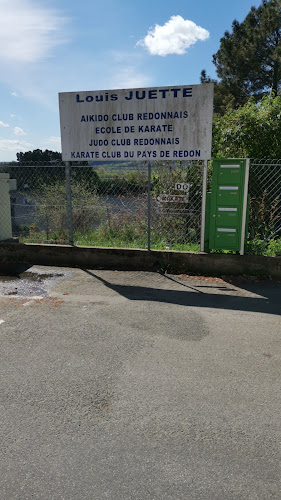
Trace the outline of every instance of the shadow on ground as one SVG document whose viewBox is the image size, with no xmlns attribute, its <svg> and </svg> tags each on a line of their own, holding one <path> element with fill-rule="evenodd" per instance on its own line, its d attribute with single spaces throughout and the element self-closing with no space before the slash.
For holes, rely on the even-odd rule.
<svg viewBox="0 0 281 500">
<path fill-rule="evenodd" d="M 145 287 L 134 285 L 123 285 L 112 283 L 97 275 L 93 272 L 85 269 L 81 269 L 86 273 L 102 283 L 112 290 L 130 300 L 137 301 L 153 301 L 188 306 L 242 311 L 257 312 L 277 315 L 281 315 L 281 284 L 274 282 L 252 282 L 247 284 L 244 282 L 242 287 L 240 287 L 241 295 L 237 294 L 237 289 L 230 286 L 219 284 L 218 286 L 202 284 L 177 283 L 182 286 L 183 290 L 175 290 L 150 287 Z M 176 281 L 167 276 L 162 276 L 168 280 Z M 258 297 L 247 296 L 247 291 L 249 295 L 254 294 L 258 295 Z M 235 295 L 227 294 L 234 291 Z M 213 289 L 216 293 L 211 293 Z"/>
</svg>

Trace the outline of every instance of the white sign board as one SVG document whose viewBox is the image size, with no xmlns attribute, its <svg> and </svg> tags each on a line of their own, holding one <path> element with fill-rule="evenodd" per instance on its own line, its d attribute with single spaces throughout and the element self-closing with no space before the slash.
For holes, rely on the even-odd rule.
<svg viewBox="0 0 281 500">
<path fill-rule="evenodd" d="M 84 161 L 99 160 L 104 161 L 147 160 L 168 159 L 172 160 L 195 159 L 210 159 L 211 153 L 213 103 L 213 83 L 201 85 L 101 91 L 59 93 L 59 99 L 62 149 L 62 160 L 67 161 Z"/>
<path fill-rule="evenodd" d="M 157 201 L 164 203 L 188 203 L 189 199 L 188 195 L 184 196 L 185 195 L 175 195 L 161 194 L 157 196 Z"/>
<path fill-rule="evenodd" d="M 189 192 L 191 184 L 189 183 L 176 183 L 175 186 L 175 190 L 179 190 Z"/>
</svg>

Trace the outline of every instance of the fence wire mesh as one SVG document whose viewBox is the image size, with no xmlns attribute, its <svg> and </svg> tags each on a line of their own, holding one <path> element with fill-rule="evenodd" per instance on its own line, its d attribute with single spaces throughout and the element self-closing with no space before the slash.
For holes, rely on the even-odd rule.
<svg viewBox="0 0 281 500">
<path fill-rule="evenodd" d="M 85 164 L 71 166 L 70 173 L 72 212 L 73 241 L 74 245 L 85 245 L 136 248 L 147 248 L 148 234 L 148 217 L 151 217 L 151 248 L 191 249 L 199 249 L 200 231 L 200 215 L 202 180 L 202 164 L 195 162 L 168 164 L 156 162 L 152 165 L 151 176 L 151 211 L 148 215 L 148 167 L 146 163 L 117 165 L 104 164 L 97 166 L 85 166 Z M 11 179 L 16 179 L 17 189 L 11 192 L 12 236 L 17 237 L 23 242 L 38 243 L 53 243 L 64 244 L 69 242 L 65 176 L 65 165 L 39 165 L 1 165 L 0 172 L 8 173 Z M 184 203 L 180 200 L 186 195 L 185 191 L 176 189 L 175 183 L 189 183 L 189 197 Z M 172 199 L 168 202 L 162 200 L 161 195 L 178 195 L 178 199 Z"/>
<path fill-rule="evenodd" d="M 84 245 L 126 248 L 147 248 L 149 235 L 151 249 L 200 250 L 200 240 L 202 190 L 202 162 L 191 161 L 187 162 L 151 162 L 150 197 L 148 191 L 148 163 L 105 164 L 88 166 L 84 164 L 71 166 L 70 171 L 73 241 L 73 245 Z M 66 195 L 66 173 L 64 164 L 32 165 L 7 164 L 0 166 L 0 241 L 16 236 L 21 242 L 65 244 L 69 243 L 69 214 Z M 249 240 L 268 240 L 281 238 L 281 160 L 252 160 L 250 164 L 249 193 L 250 197 L 249 224 Z M 212 169 L 210 161 L 208 168 L 208 190 L 210 190 Z M 8 176 L 16 181 L 16 186 L 10 185 L 11 192 L 6 186 L 9 182 Z"/>
<path fill-rule="evenodd" d="M 16 180 L 16 186 L 12 185 L 12 189 L 10 193 L 12 229 L 12 237 L 18 237 L 20 241 L 34 243 L 68 243 L 65 185 L 65 167 L 60 166 L 40 165 L 5 166 L 1 166 L 0 172 L 8 173 L 11 180 Z"/>
<path fill-rule="evenodd" d="M 160 248 L 180 250 L 199 250 L 201 221 L 202 185 L 202 162 L 191 161 L 171 164 L 157 163 L 153 164 L 151 179 L 151 248 Z"/>
<path fill-rule="evenodd" d="M 257 239 L 264 240 L 270 240 L 276 238 L 281 238 L 281 160 L 266 160 L 252 159 L 250 165 L 249 188 L 250 203 L 249 216 L 249 240 Z"/>
<path fill-rule="evenodd" d="M 96 167 L 81 167 L 77 169 L 71 169 L 71 184 L 74 240 L 75 245 L 88 245 L 114 247 L 139 248 L 146 248 L 147 240 L 147 166 L 143 164 L 135 165 L 133 169 L 131 166 L 119 167 L 113 164 Z"/>
</svg>

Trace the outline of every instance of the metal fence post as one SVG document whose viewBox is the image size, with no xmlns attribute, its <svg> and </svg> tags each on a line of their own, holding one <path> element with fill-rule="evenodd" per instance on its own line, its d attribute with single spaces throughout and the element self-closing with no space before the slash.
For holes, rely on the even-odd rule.
<svg viewBox="0 0 281 500">
<path fill-rule="evenodd" d="M 245 236 L 247 215 L 248 197 L 248 192 L 249 176 L 250 160 L 248 159 L 247 158 L 246 163 L 245 182 L 244 187 L 243 208 L 242 220 L 241 237 L 240 255 L 244 255 L 245 245 Z"/>
<path fill-rule="evenodd" d="M 69 245 L 73 245 L 73 228 L 72 209 L 71 192 L 70 171 L 71 171 L 70 162 L 66 162 L 65 170 L 66 184 L 66 189 L 67 209 L 67 217 L 68 225 L 69 241 Z"/>
<path fill-rule="evenodd" d="M 150 251 L 151 229 L 151 163 L 149 160 L 148 165 L 148 210 L 147 227 L 148 231 L 147 244 L 147 250 Z"/>
<path fill-rule="evenodd" d="M 202 195 L 201 216 L 201 228 L 200 247 L 200 251 L 204 253 L 204 245 L 205 229 L 205 225 L 206 205 L 207 185 L 207 178 L 208 160 L 204 160 L 203 170 L 202 189 Z"/>
</svg>

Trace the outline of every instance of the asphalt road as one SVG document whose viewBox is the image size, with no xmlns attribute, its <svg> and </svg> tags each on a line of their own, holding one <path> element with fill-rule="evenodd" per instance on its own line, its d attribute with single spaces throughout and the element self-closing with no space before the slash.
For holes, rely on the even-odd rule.
<svg viewBox="0 0 281 500">
<path fill-rule="evenodd" d="M 220 280 L 200 279 L 142 272 L 123 272 L 53 268 L 55 276 L 36 286 L 23 281 L 6 283 L 0 282 L 0 292 L 1 448 L 0 488 L 2 500 L 182 500 L 254 500 L 281 499 L 281 398 L 280 394 L 281 356 L 281 283 L 243 281 L 231 283 Z M 42 274 L 50 273 L 51 268 L 40 268 Z"/>
</svg>

